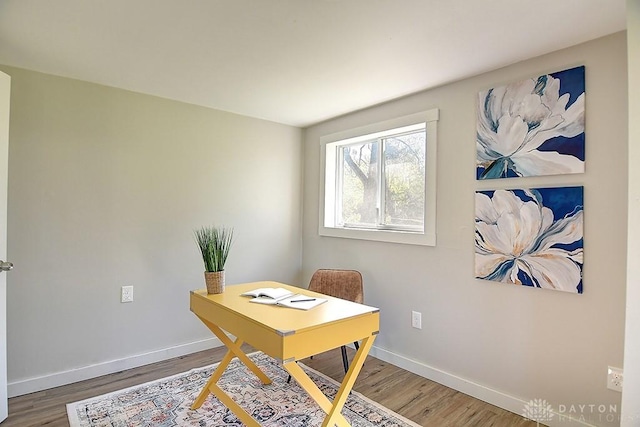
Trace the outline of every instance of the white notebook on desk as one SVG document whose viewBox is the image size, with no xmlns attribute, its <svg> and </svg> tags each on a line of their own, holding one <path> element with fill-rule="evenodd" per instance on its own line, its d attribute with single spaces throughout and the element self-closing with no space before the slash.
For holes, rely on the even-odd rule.
<svg viewBox="0 0 640 427">
<path fill-rule="evenodd" d="M 327 301 L 327 299 L 307 296 L 291 292 L 283 288 L 262 288 L 243 293 L 242 296 L 248 296 L 253 297 L 249 302 L 271 305 L 278 305 L 295 309 L 308 310 Z"/>
<path fill-rule="evenodd" d="M 324 298 L 312 297 L 308 296 L 299 294 L 294 295 L 277 301 L 277 305 L 284 306 L 290 308 L 298 309 L 303 310 L 308 310 L 317 306 L 327 301 L 328 300 Z"/>
</svg>

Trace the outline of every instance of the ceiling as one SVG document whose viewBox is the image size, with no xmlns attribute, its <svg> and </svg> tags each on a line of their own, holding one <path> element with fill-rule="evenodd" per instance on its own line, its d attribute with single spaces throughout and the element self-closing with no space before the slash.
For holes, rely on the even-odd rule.
<svg viewBox="0 0 640 427">
<path fill-rule="evenodd" d="M 626 0 L 194 0 L 0 0 L 0 63 L 172 99 L 301 127 L 370 106 L 626 29 Z"/>
</svg>

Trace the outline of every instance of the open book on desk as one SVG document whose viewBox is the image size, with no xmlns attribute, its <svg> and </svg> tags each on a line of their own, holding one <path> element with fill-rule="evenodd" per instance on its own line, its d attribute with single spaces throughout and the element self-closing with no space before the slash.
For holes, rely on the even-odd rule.
<svg viewBox="0 0 640 427">
<path fill-rule="evenodd" d="M 254 297 L 249 302 L 271 305 L 277 305 L 304 310 L 308 310 L 327 301 L 327 299 L 308 296 L 291 292 L 283 288 L 261 288 L 255 290 L 243 293 L 242 296 L 249 296 Z"/>
<path fill-rule="evenodd" d="M 260 288 L 254 290 L 243 293 L 242 296 L 248 296 L 256 298 L 266 298 L 271 300 L 275 300 L 286 297 L 294 295 L 294 293 L 286 289 L 282 288 Z"/>
</svg>

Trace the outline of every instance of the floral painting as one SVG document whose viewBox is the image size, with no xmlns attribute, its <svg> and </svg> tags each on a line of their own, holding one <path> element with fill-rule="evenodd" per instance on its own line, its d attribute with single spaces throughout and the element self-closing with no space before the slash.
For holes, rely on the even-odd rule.
<svg viewBox="0 0 640 427">
<path fill-rule="evenodd" d="M 480 92 L 478 97 L 477 148 L 477 179 L 487 179 L 580 173 L 584 172 L 584 156 L 585 68 L 582 66 L 525 80 Z"/>
<path fill-rule="evenodd" d="M 478 191 L 475 196 L 475 272 L 476 278 L 519 285 L 577 293 L 582 293 L 583 243 L 583 187 L 567 187 L 512 190 Z"/>
</svg>

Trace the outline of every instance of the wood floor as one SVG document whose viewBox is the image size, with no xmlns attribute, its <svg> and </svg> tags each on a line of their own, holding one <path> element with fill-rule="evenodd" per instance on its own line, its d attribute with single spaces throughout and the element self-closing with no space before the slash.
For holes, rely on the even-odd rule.
<svg viewBox="0 0 640 427">
<path fill-rule="evenodd" d="M 353 389 L 422 426 L 447 427 L 483 426 L 508 427 L 533 427 L 537 424 L 524 419 L 520 416 L 498 408 L 374 358 L 368 357 Z M 179 373 L 219 361 L 225 353 L 222 347 L 93 379 L 9 399 L 9 416 L 1 427 L 14 426 L 24 427 L 33 426 L 69 426 L 66 413 L 66 404 Z M 339 381 L 344 375 L 339 350 L 333 350 L 303 362 L 309 366 Z"/>
</svg>

